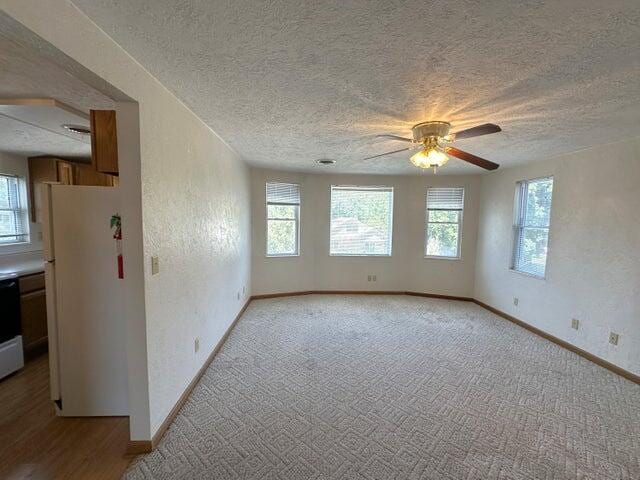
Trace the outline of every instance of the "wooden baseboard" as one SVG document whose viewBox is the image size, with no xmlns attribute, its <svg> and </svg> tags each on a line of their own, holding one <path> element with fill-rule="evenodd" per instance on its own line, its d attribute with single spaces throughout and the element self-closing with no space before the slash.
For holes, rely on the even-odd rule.
<svg viewBox="0 0 640 480">
<path fill-rule="evenodd" d="M 130 440 L 127 446 L 126 453 L 129 455 L 137 455 L 142 454 L 149 453 L 153 450 L 154 446 L 153 445 L 152 440 Z"/>
<path fill-rule="evenodd" d="M 158 444 L 168 428 L 175 418 L 197 384 L 223 345 L 241 317 L 251 302 L 252 298 L 249 298 L 246 302 L 213 350 L 207 359 L 181 395 L 167 416 L 150 441 L 146 440 L 130 440 L 127 449 L 127 453 L 135 454 L 150 453 Z"/>
<path fill-rule="evenodd" d="M 455 296 L 438 294 L 427 293 L 408 291 L 405 292 L 406 295 L 423 297 L 443 299 L 450 300 L 461 301 L 472 302 L 474 299 L 470 297 Z"/>
<path fill-rule="evenodd" d="M 249 299 L 252 300 L 267 299 L 294 296 L 309 295 L 315 293 L 312 291 L 297 291 L 295 292 L 287 292 L 267 294 L 254 295 Z"/>
<path fill-rule="evenodd" d="M 27 361 L 34 359 L 42 355 L 48 351 L 48 337 L 43 338 L 29 344 L 24 347 L 24 359 Z"/>
<path fill-rule="evenodd" d="M 385 291 L 353 290 L 311 290 L 307 291 L 286 292 L 278 293 L 255 295 L 251 297 L 252 300 L 276 298 L 294 296 L 321 294 L 334 294 L 357 295 L 407 295 L 463 301 L 473 301 L 473 299 L 469 297 L 454 296 L 430 293 L 403 291 Z"/>
<path fill-rule="evenodd" d="M 314 294 L 334 295 L 336 294 L 351 295 L 401 295 L 406 292 L 400 291 L 379 291 L 357 290 L 315 290 L 310 293 Z"/>
<path fill-rule="evenodd" d="M 612 372 L 637 384 L 640 384 L 640 376 L 628 371 L 609 362 L 591 353 L 573 345 L 561 339 L 527 323 L 500 310 L 473 298 L 473 302 L 497 315 L 518 325 L 519 326 L 548 340 Z"/>
</svg>

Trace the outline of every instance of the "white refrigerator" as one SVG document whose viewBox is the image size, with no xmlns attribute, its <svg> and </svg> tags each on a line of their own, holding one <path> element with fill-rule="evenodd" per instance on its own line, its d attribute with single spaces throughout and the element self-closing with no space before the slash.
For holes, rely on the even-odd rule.
<svg viewBox="0 0 640 480">
<path fill-rule="evenodd" d="M 122 280 L 118 278 L 116 242 L 110 227 L 110 217 L 120 211 L 119 189 L 114 187 L 72 186 L 56 184 L 44 184 L 42 193 L 43 203 L 43 231 L 51 393 L 59 416 L 125 416 L 129 414 L 128 397 L 126 345 L 126 332 L 122 306 Z"/>
</svg>

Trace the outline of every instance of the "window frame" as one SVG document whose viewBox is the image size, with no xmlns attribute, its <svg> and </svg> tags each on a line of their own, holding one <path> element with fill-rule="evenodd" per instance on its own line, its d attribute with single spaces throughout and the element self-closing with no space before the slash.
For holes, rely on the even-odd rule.
<svg viewBox="0 0 640 480">
<path fill-rule="evenodd" d="M 551 220 L 553 200 L 553 189 L 555 185 L 554 175 L 547 175 L 538 177 L 520 180 L 516 182 L 516 187 L 514 197 L 514 207 L 512 231 L 512 248 L 510 260 L 509 270 L 514 273 L 540 280 L 546 280 L 550 245 Z M 527 271 L 516 268 L 518 263 L 516 256 L 520 250 L 518 247 L 521 238 L 526 228 L 546 229 L 547 233 L 547 251 L 544 264 L 544 273 L 540 275 Z M 549 215 L 548 222 L 546 227 L 534 226 L 528 226 L 523 224 L 526 213 L 526 198 L 529 184 L 542 180 L 551 180 L 552 186 L 551 202 L 549 204 Z"/>
<path fill-rule="evenodd" d="M 451 186 L 441 187 L 427 187 L 425 201 L 425 219 L 424 242 L 423 253 L 425 259 L 447 260 L 451 260 L 455 261 L 462 260 L 462 250 L 461 250 L 463 235 L 463 224 L 465 203 L 466 199 L 465 194 L 465 188 L 462 186 Z M 458 211 L 459 215 L 458 222 L 429 222 L 428 190 L 432 189 L 462 189 L 462 210 L 448 209 L 449 210 L 437 209 L 441 211 Z M 428 228 L 430 223 L 443 224 L 458 224 L 457 255 L 455 256 L 429 255 L 427 252 L 428 242 Z"/>
<path fill-rule="evenodd" d="M 0 177 L 15 179 L 16 181 L 16 192 L 17 208 L 0 208 L 0 211 L 7 212 L 13 212 L 15 217 L 20 217 L 20 224 L 23 228 L 22 233 L 17 233 L 14 235 L 8 235 L 5 237 L 0 237 L 0 249 L 12 246 L 18 246 L 30 244 L 30 223 L 28 207 L 28 203 L 26 197 L 26 181 L 25 177 L 13 174 L 4 173 L 0 173 Z M 22 240 L 3 241 L 3 238 L 8 238 L 10 237 L 22 237 Z"/>
<path fill-rule="evenodd" d="M 373 185 L 356 185 L 332 184 L 330 186 L 329 211 L 329 223 L 328 252 L 330 257 L 366 257 L 391 258 L 393 254 L 393 230 L 394 220 L 395 194 L 393 186 Z M 382 254 L 368 253 L 355 254 L 345 253 L 331 253 L 332 224 L 333 196 L 334 189 L 347 189 L 365 191 L 387 191 L 391 193 L 391 205 L 388 226 L 389 224 L 389 253 Z"/>
<path fill-rule="evenodd" d="M 265 184 L 265 258 L 285 258 L 300 257 L 300 213 L 302 200 L 300 184 L 289 182 L 266 181 Z M 295 222 L 295 244 L 296 248 L 294 253 L 287 253 L 269 254 L 269 221 L 280 221 Z M 298 187 L 299 202 L 298 204 L 288 203 L 279 203 L 269 202 L 268 197 L 268 184 L 279 184 L 294 185 Z M 269 205 L 282 206 L 291 206 L 296 207 L 294 218 L 269 218 Z"/>
</svg>

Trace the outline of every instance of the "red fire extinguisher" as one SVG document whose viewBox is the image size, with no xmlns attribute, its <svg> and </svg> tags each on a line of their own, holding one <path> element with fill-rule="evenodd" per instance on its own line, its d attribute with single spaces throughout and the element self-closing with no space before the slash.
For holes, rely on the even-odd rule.
<svg viewBox="0 0 640 480">
<path fill-rule="evenodd" d="M 111 218 L 110 224 L 111 228 L 115 230 L 113 237 L 116 241 L 117 260 L 118 274 L 119 280 L 124 278 L 123 266 L 122 245 L 122 237 L 121 218 L 119 214 L 114 214 Z"/>
</svg>

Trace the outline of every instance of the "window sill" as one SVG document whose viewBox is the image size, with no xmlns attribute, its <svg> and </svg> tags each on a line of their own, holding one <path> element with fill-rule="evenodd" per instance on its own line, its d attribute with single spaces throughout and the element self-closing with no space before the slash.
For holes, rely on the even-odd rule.
<svg viewBox="0 0 640 480">
<path fill-rule="evenodd" d="M 265 255 L 265 258 L 295 258 L 300 256 L 300 254 L 283 254 L 279 255 Z"/>
<path fill-rule="evenodd" d="M 1 251 L 3 247 L 8 247 L 23 246 L 30 245 L 31 242 L 29 241 L 20 241 L 20 242 L 0 243 L 0 249 Z"/>
<path fill-rule="evenodd" d="M 425 259 L 434 260 L 449 260 L 458 261 L 462 260 L 462 257 L 458 256 L 459 257 L 438 256 L 425 255 L 423 258 Z"/>
<path fill-rule="evenodd" d="M 390 258 L 393 256 L 390 254 L 331 254 L 330 252 L 329 256 L 332 257 L 377 257 L 386 258 Z"/>
<path fill-rule="evenodd" d="M 511 268 L 509 268 L 509 271 L 516 274 L 535 279 L 539 280 L 546 281 L 546 274 L 545 276 L 541 276 L 521 271 Z"/>
</svg>

